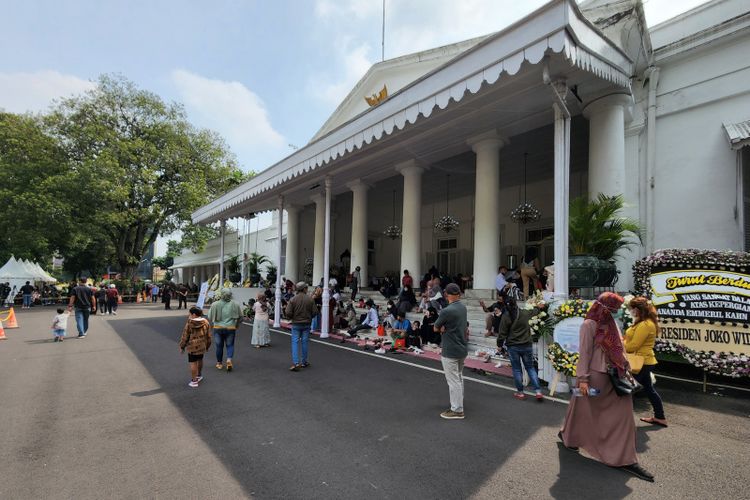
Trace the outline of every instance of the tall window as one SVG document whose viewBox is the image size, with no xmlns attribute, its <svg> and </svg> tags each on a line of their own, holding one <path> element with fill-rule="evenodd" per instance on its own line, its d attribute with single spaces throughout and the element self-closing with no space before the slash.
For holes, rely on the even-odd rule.
<svg viewBox="0 0 750 500">
<path fill-rule="evenodd" d="M 526 248 L 531 247 L 535 247 L 537 250 L 537 255 L 542 266 L 547 266 L 553 263 L 554 257 L 554 227 L 545 227 L 547 228 L 528 229 L 526 232 Z"/>
<path fill-rule="evenodd" d="M 452 276 L 458 272 L 458 259 L 457 238 L 445 238 L 438 240 L 437 265 L 441 272 Z"/>
<path fill-rule="evenodd" d="M 374 264 L 375 243 L 374 240 L 372 240 L 368 239 L 367 246 L 368 244 L 367 261 L 368 266 L 373 266 Z"/>
</svg>

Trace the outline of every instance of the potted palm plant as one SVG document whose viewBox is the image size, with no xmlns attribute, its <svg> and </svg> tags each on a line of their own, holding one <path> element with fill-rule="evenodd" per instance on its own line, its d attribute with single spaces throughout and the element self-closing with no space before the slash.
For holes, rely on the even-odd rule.
<svg viewBox="0 0 750 500">
<path fill-rule="evenodd" d="M 241 280 L 240 264 L 239 259 L 239 255 L 235 255 L 226 260 L 225 265 L 228 275 L 228 279 L 233 283 L 239 283 Z"/>
<path fill-rule="evenodd" d="M 590 201 L 583 197 L 576 198 L 570 203 L 569 218 L 569 285 L 573 287 L 612 286 L 617 276 L 615 262 L 618 252 L 634 245 L 642 243 L 642 229 L 638 221 L 620 215 L 625 203 L 622 195 L 612 196 L 600 194 L 596 199 Z"/>
<path fill-rule="evenodd" d="M 248 261 L 248 268 L 251 284 L 256 284 L 260 282 L 261 276 L 259 270 L 260 265 L 265 263 L 270 262 L 267 256 L 254 252 L 250 254 Z"/>
</svg>

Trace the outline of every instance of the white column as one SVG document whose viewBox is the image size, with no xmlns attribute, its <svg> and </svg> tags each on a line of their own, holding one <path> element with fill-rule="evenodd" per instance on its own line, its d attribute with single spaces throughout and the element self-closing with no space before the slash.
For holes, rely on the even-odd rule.
<svg viewBox="0 0 750 500">
<path fill-rule="evenodd" d="M 284 203 L 283 196 L 278 196 L 278 231 L 277 254 L 277 274 L 275 295 L 274 318 L 274 327 L 280 327 L 281 311 L 281 270 L 282 246 L 283 217 L 284 211 Z"/>
<path fill-rule="evenodd" d="M 220 249 L 219 272 L 219 289 L 223 288 L 224 278 L 224 264 L 225 252 L 224 243 L 226 231 L 226 220 L 222 218 L 220 225 Z"/>
<path fill-rule="evenodd" d="M 295 283 L 299 280 L 298 258 L 299 250 L 299 207 L 293 206 L 286 206 L 287 218 L 286 254 L 284 275 L 289 279 Z"/>
<path fill-rule="evenodd" d="M 330 329 L 329 319 L 330 303 L 330 292 L 328 284 L 329 280 L 329 276 L 330 234 L 330 222 L 331 200 L 331 180 L 330 176 L 326 176 L 325 181 L 325 201 L 324 244 L 324 260 L 323 258 L 324 273 L 321 316 L 321 333 L 320 338 L 328 338 Z"/>
<path fill-rule="evenodd" d="M 321 194 L 312 198 L 316 206 L 315 229 L 313 264 L 313 286 L 317 286 L 324 274 L 324 240 L 325 196 Z"/>
<path fill-rule="evenodd" d="M 569 237 L 569 169 L 570 147 L 570 118 L 557 102 L 553 104 L 554 117 L 554 263 L 554 295 L 556 299 L 565 300 L 568 296 L 568 259 Z M 559 88 L 562 92 L 561 97 L 565 96 L 566 87 L 560 84 Z"/>
<path fill-rule="evenodd" d="M 632 101 L 631 97 L 625 94 L 612 94 L 593 101 L 586 106 L 583 111 L 584 116 L 589 119 L 589 156 L 588 189 L 589 199 L 593 200 L 601 193 L 610 196 L 623 194 L 625 190 L 625 107 Z"/>
<path fill-rule="evenodd" d="M 403 214 L 402 227 L 401 256 L 399 274 L 404 270 L 408 270 L 412 276 L 418 277 L 422 275 L 421 262 L 421 233 L 422 185 L 421 180 L 424 169 L 416 164 L 413 159 L 396 165 L 396 169 L 404 176 Z"/>
<path fill-rule="evenodd" d="M 368 238 L 368 214 L 367 207 L 369 186 L 361 181 L 356 181 L 347 185 L 353 193 L 351 243 L 350 272 L 354 272 L 356 267 L 360 266 L 361 280 L 360 287 L 369 282 L 368 271 L 368 248 L 367 244 Z"/>
<path fill-rule="evenodd" d="M 494 131 L 472 138 L 468 141 L 476 155 L 476 168 L 474 230 L 473 285 L 474 289 L 493 290 L 498 268 L 500 263 L 500 250 L 498 214 L 499 210 L 499 150 L 506 142 Z"/>
</svg>

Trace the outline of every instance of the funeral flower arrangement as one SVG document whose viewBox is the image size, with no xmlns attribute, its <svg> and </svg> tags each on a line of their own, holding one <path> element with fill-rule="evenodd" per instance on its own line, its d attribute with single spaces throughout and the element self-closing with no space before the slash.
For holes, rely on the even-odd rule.
<svg viewBox="0 0 750 500">
<path fill-rule="evenodd" d="M 651 298 L 650 276 L 655 269 L 665 270 L 674 269 L 705 269 L 745 273 L 750 271 L 750 253 L 744 252 L 695 249 L 664 249 L 638 260 L 633 267 L 636 294 Z M 691 364 L 710 373 L 735 378 L 750 377 L 750 359 L 747 355 L 730 352 L 696 351 L 686 346 L 672 341 L 657 339 L 654 347 L 655 353 L 673 354 L 681 357 Z M 633 322 L 628 313 L 623 316 L 625 329 Z M 626 296 L 626 305 L 629 301 Z"/>
<path fill-rule="evenodd" d="M 559 344 L 555 342 L 548 347 L 547 357 L 551 362 L 554 369 L 564 375 L 575 377 L 576 375 L 576 366 L 579 358 L 579 354 L 570 352 L 566 350 Z"/>
<path fill-rule="evenodd" d="M 526 301 L 524 308 L 528 310 L 535 309 L 538 311 L 529 321 L 529 325 L 531 329 L 533 337 L 535 341 L 540 337 L 551 337 L 554 329 L 554 324 L 548 313 L 548 304 L 544 299 L 543 295 L 540 291 L 536 291 L 536 293 Z"/>
</svg>

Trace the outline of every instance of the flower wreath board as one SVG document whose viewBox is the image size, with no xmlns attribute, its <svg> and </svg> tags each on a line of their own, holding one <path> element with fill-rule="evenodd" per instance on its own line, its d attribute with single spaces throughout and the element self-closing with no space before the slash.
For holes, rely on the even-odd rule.
<svg viewBox="0 0 750 500">
<path fill-rule="evenodd" d="M 551 334 L 553 342 L 547 349 L 547 357 L 550 361 L 555 371 L 553 378 L 549 385 L 550 389 L 550 395 L 554 395 L 562 376 L 576 377 L 576 367 L 579 357 L 579 342 L 580 328 L 591 305 L 592 301 L 580 299 L 573 299 L 549 306 L 552 312 L 548 318 L 544 333 Z"/>
<path fill-rule="evenodd" d="M 658 251 L 636 262 L 633 268 L 636 293 L 650 298 L 658 311 L 660 331 L 655 347 L 658 358 L 683 360 L 703 370 L 708 373 L 737 378 L 750 376 L 750 253 L 742 252 L 687 249 L 669 249 Z"/>
</svg>

